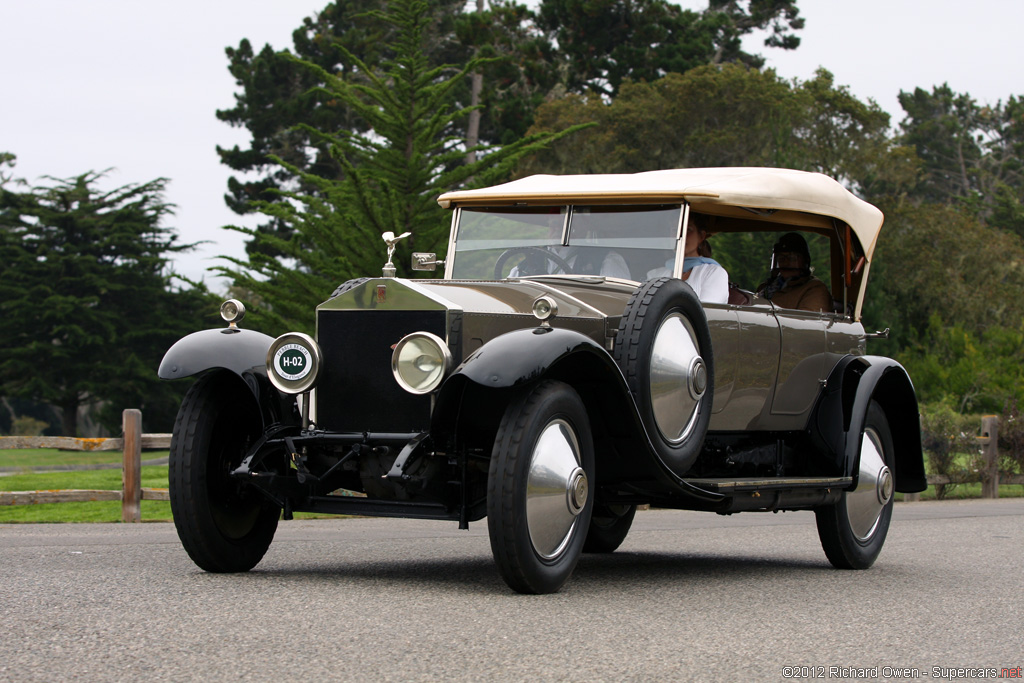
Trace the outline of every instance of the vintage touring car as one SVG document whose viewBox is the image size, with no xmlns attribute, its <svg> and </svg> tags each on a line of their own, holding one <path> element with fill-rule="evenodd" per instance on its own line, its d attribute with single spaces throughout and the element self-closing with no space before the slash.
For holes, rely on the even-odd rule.
<svg viewBox="0 0 1024 683">
<path fill-rule="evenodd" d="M 493 554 L 503 579 L 517 592 L 556 592 L 570 576 L 582 552 L 613 552 L 625 538 L 638 505 L 716 512 L 814 510 L 825 556 L 837 568 L 866 568 L 874 562 L 888 533 L 895 491 L 918 492 L 925 486 L 916 396 L 909 376 L 895 360 L 866 354 L 867 338 L 860 316 L 882 214 L 824 175 L 779 169 L 715 168 L 614 175 L 535 176 L 484 189 L 446 193 L 438 202 L 453 211 L 447 258 L 413 253 L 415 270 L 445 269 L 443 279 L 396 279 L 391 258 L 398 237 L 388 232 L 384 277 L 347 281 L 316 309 L 316 338 L 293 332 L 275 339 L 237 326 L 245 307 L 232 299 L 221 308 L 229 327 L 190 334 L 168 350 L 158 372 L 165 379 L 195 376 L 175 423 L 170 458 L 170 493 L 174 520 L 183 545 L 198 567 L 214 572 L 248 571 L 264 557 L 279 522 L 297 511 L 451 520 L 463 528 L 486 516 Z M 684 243 L 698 216 L 716 233 L 799 233 L 819 242 L 828 264 L 829 311 L 788 310 L 754 293 L 755 283 L 732 284 L 726 303 L 702 303 L 684 280 Z M 600 272 L 614 252 L 613 272 Z"/>
</svg>

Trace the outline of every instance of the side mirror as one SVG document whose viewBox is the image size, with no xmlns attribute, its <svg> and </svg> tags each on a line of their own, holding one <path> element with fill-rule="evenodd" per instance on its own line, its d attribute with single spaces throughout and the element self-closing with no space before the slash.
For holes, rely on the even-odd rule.
<svg viewBox="0 0 1024 683">
<path fill-rule="evenodd" d="M 414 252 L 412 255 L 412 261 L 411 266 L 413 271 L 435 271 L 437 266 L 443 266 L 445 261 L 436 259 L 436 253 L 426 252 Z"/>
</svg>

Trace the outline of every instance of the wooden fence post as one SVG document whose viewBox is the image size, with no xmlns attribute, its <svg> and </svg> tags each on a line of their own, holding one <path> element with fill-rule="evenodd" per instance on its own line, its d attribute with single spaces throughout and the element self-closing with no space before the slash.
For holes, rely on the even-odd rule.
<svg viewBox="0 0 1024 683">
<path fill-rule="evenodd" d="M 123 460 L 122 521 L 136 523 L 141 522 L 141 509 L 140 502 L 142 497 L 141 474 L 142 421 L 140 409 L 125 409 L 123 413 Z"/>
<path fill-rule="evenodd" d="M 982 485 L 982 498 L 999 498 L 998 447 L 998 429 L 999 417 L 991 416 L 982 416 L 981 429 L 981 436 L 979 440 L 982 444 L 982 450 L 984 457 L 984 467 L 981 473 Z"/>
</svg>

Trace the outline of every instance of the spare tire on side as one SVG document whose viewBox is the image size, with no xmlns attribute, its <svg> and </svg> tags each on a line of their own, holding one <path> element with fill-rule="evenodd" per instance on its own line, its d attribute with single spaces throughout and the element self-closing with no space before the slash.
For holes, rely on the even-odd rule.
<svg viewBox="0 0 1024 683">
<path fill-rule="evenodd" d="M 678 476 L 683 476 L 700 452 L 710 419 L 714 389 L 714 364 L 709 326 L 702 305 L 691 287 L 679 279 L 657 278 L 644 283 L 634 292 L 623 313 L 613 352 L 645 424 L 652 443 L 665 465 Z"/>
</svg>

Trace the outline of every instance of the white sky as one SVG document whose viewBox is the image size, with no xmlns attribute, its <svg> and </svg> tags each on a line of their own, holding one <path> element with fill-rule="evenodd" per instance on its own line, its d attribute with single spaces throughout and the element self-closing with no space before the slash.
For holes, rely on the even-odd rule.
<svg viewBox="0 0 1024 683">
<path fill-rule="evenodd" d="M 195 252 L 177 257 L 175 269 L 192 278 L 205 278 L 218 291 L 224 287 L 204 271 L 220 255 L 243 255 L 243 237 L 221 227 L 242 222 L 223 202 L 229 170 L 220 164 L 214 147 L 246 146 L 246 133 L 217 121 L 214 111 L 232 107 L 235 88 L 223 49 L 247 37 L 258 51 L 266 42 L 279 49 L 291 46 L 291 34 L 303 18 L 325 7 L 328 0 L 178 0 L 172 3 L 123 0 L 0 0 L 0 150 L 17 154 L 16 174 L 35 184 L 45 175 L 67 178 L 89 171 L 113 168 L 104 189 L 166 177 L 171 180 L 166 199 L 178 207 L 169 223 L 185 242 L 210 241 Z M 948 83 L 955 92 L 969 92 L 978 102 L 991 103 L 1024 93 L 1020 28 L 1024 23 L 1024 3 L 1019 0 L 857 0 L 797 0 L 806 23 L 800 48 L 789 53 L 748 43 L 748 50 L 762 53 L 781 76 L 806 80 L 819 65 L 827 68 L 860 99 L 874 98 L 898 122 L 903 117 L 897 99 L 899 91 Z M 706 8 L 706 0 L 685 0 L 685 7 Z"/>
</svg>

